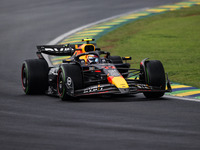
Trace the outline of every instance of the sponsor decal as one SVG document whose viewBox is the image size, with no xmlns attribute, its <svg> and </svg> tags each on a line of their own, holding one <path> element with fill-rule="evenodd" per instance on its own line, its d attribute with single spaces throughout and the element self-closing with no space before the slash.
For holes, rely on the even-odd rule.
<svg viewBox="0 0 200 150">
<path fill-rule="evenodd" d="M 150 87 L 146 84 L 137 84 L 137 87 L 140 89 L 151 89 L 151 87 Z"/>
<path fill-rule="evenodd" d="M 118 71 L 119 70 L 114 69 L 112 70 L 107 70 L 110 77 L 111 76 L 116 77 L 121 76 Z"/>
<path fill-rule="evenodd" d="M 100 85 L 96 86 L 94 86 L 84 89 L 84 93 L 83 91 L 84 95 L 86 93 L 94 93 L 92 92 L 102 91 L 103 89 L 103 87 L 100 87 Z"/>
<path fill-rule="evenodd" d="M 67 89 L 66 93 L 71 96 L 74 96 L 74 85 L 72 80 L 71 77 L 67 77 L 66 79 L 66 83 L 65 84 Z"/>
<path fill-rule="evenodd" d="M 95 70 L 95 67 L 91 66 L 93 67 L 89 67 L 89 70 Z"/>
<path fill-rule="evenodd" d="M 46 51 L 50 51 L 61 52 L 65 52 L 73 50 L 73 48 L 62 48 L 64 47 L 60 48 L 46 48 L 45 46 L 44 50 Z"/>
<path fill-rule="evenodd" d="M 69 76 L 67 79 L 67 84 L 69 87 L 72 83 L 72 80 Z"/>
</svg>

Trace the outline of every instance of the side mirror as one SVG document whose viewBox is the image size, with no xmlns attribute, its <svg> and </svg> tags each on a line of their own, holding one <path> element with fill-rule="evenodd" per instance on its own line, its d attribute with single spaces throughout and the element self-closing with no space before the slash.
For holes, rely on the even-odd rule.
<svg viewBox="0 0 200 150">
<path fill-rule="evenodd" d="M 132 57 L 122 57 L 122 60 L 127 60 L 125 61 L 129 60 L 132 60 Z"/>
</svg>

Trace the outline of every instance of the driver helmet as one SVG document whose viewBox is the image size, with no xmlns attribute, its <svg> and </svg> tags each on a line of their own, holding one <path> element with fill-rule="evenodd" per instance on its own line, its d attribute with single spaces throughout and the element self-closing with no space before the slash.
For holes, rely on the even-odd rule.
<svg viewBox="0 0 200 150">
<path fill-rule="evenodd" d="M 88 63 L 91 64 L 98 63 L 99 61 L 99 59 L 97 55 L 88 55 L 87 60 Z"/>
</svg>

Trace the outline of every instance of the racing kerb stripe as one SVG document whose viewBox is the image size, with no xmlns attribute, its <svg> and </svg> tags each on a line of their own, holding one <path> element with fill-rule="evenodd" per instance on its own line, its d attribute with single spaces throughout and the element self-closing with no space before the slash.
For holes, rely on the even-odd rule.
<svg viewBox="0 0 200 150">
<path fill-rule="evenodd" d="M 189 7 L 196 5 L 200 5 L 200 0 L 189 0 L 189 1 L 174 3 L 176 4 L 158 6 L 158 7 L 147 9 L 141 11 L 128 14 L 121 16 L 118 17 L 113 19 L 107 20 L 105 22 L 101 22 L 88 27 L 69 35 L 60 41 L 58 44 L 65 45 L 69 43 L 82 43 L 80 39 L 87 38 L 93 38 L 96 40 L 98 39 L 109 32 L 113 30 L 130 22 L 136 21 L 136 20 L 140 19 L 154 15 L 163 13 Z M 176 83 L 172 83 L 172 93 L 166 93 L 169 95 L 194 98 L 200 99 L 200 89 L 193 87 Z M 53 56 L 50 58 L 53 65 L 58 65 L 62 63 L 62 60 L 68 58 L 69 56 L 60 57 L 58 56 Z"/>
</svg>

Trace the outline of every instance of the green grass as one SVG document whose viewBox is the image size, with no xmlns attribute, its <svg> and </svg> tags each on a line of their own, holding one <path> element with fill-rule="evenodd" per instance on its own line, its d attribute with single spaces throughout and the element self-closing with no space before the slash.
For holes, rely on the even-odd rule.
<svg viewBox="0 0 200 150">
<path fill-rule="evenodd" d="M 142 59 L 147 58 L 159 60 L 163 63 L 165 70 L 169 75 L 171 81 L 194 86 L 200 88 L 200 6 L 194 6 L 192 7 L 183 9 L 158 15 L 151 16 L 125 25 L 111 32 L 100 38 L 97 42 L 99 47 L 106 51 L 110 51 L 112 55 L 128 56 L 132 56 L 132 62 L 131 60 L 132 67 L 139 68 L 139 64 Z"/>
</svg>

